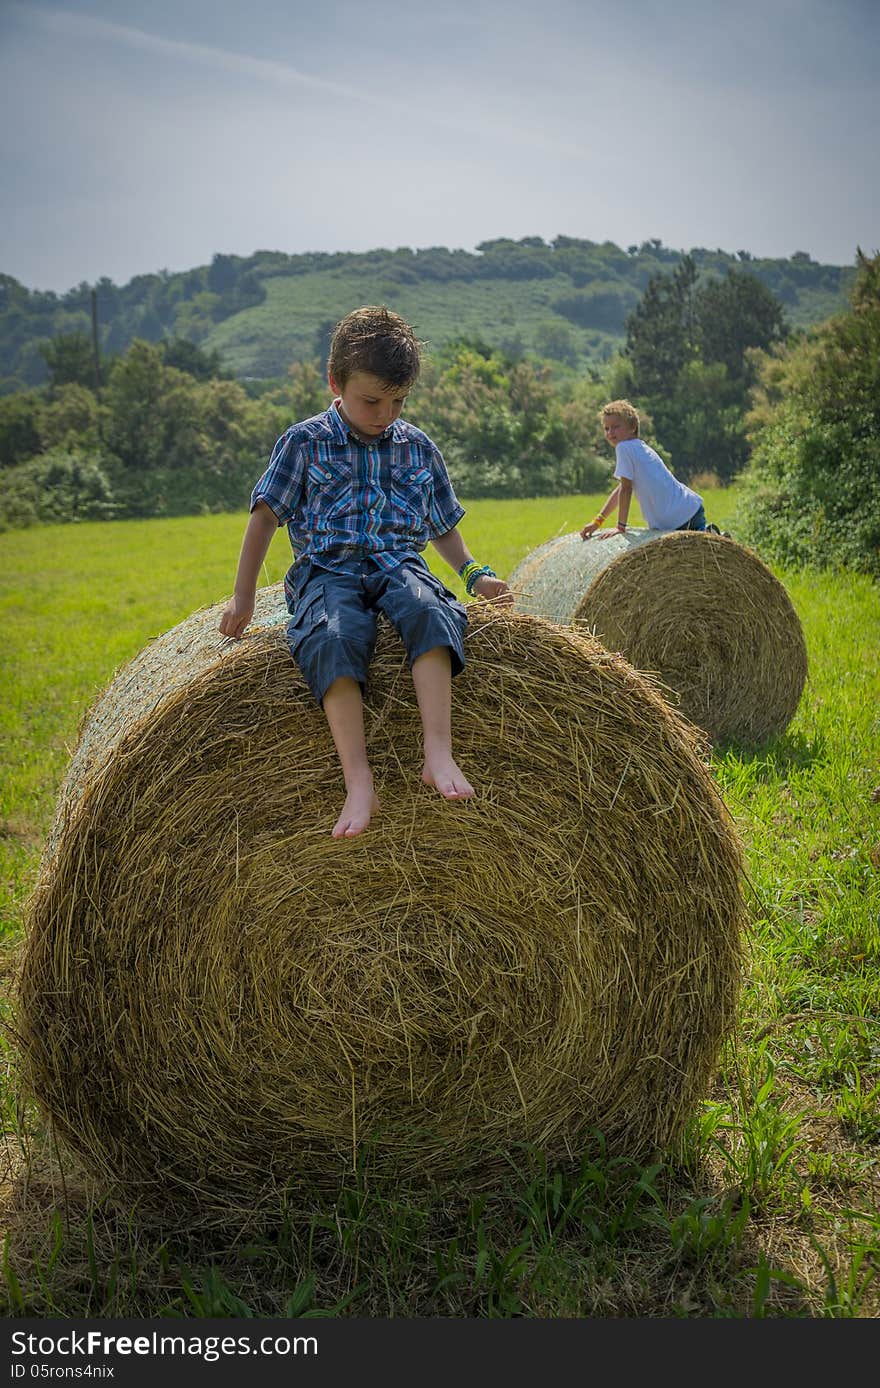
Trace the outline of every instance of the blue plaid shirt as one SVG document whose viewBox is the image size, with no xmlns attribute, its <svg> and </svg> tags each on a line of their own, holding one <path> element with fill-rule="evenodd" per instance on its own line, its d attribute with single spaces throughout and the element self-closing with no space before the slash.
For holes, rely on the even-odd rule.
<svg viewBox="0 0 880 1388">
<path fill-rule="evenodd" d="M 441 453 L 426 434 L 399 418 L 372 443 L 365 444 L 350 431 L 334 403 L 325 412 L 291 426 L 277 441 L 267 468 L 252 492 L 250 510 L 261 500 L 271 508 L 280 524 L 286 523 L 295 559 L 311 557 L 328 569 L 344 573 L 353 560 L 371 556 L 379 567 L 391 571 L 406 557 L 424 549 L 429 540 L 449 532 L 465 513 L 454 493 Z"/>
</svg>

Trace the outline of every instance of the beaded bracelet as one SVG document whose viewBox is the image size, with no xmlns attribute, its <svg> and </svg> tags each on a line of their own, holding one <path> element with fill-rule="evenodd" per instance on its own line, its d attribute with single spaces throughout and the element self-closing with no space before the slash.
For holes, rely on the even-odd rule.
<svg viewBox="0 0 880 1388">
<path fill-rule="evenodd" d="M 482 576 L 493 577 L 497 577 L 495 571 L 489 566 L 484 565 L 466 578 L 465 586 L 468 596 L 473 596 L 476 583 Z"/>
<path fill-rule="evenodd" d="M 476 581 L 482 576 L 497 577 L 495 571 L 488 566 L 478 564 L 472 560 L 465 564 L 459 571 L 459 576 L 464 582 L 467 595 L 472 597 Z"/>
<path fill-rule="evenodd" d="M 459 576 L 465 583 L 470 575 L 482 567 L 474 560 L 469 560 L 458 571 Z"/>
</svg>

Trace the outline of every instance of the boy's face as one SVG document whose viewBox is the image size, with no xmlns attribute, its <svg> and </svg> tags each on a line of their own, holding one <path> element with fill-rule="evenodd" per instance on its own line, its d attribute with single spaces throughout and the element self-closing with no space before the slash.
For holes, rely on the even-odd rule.
<svg viewBox="0 0 880 1388">
<path fill-rule="evenodd" d="M 378 437 L 400 414 L 409 392 L 406 387 L 390 386 L 371 373 L 363 371 L 354 371 L 342 388 L 329 376 L 330 387 L 340 399 L 343 414 L 355 431 L 367 437 Z"/>
<path fill-rule="evenodd" d="M 637 437 L 637 431 L 630 421 L 625 420 L 619 415 L 612 414 L 603 416 L 603 427 L 606 439 L 613 446 L 622 441 Z"/>
</svg>

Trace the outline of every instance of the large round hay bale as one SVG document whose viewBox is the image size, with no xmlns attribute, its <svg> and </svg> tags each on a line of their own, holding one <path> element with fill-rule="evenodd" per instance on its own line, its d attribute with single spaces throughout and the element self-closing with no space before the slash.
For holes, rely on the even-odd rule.
<svg viewBox="0 0 880 1388">
<path fill-rule="evenodd" d="M 785 588 L 756 554 L 731 539 L 704 533 L 633 529 L 585 543 L 577 532 L 557 537 L 536 548 L 516 568 L 509 578 L 520 610 L 560 623 L 583 623 L 611 650 L 622 652 L 637 669 L 653 673 L 677 698 L 679 711 L 717 742 L 729 740 L 757 747 L 785 729 L 795 714 L 807 675 L 806 648 L 800 622 Z"/>
<path fill-rule="evenodd" d="M 151 644 L 113 683 L 90 714 L 71 765 L 30 909 L 16 1005 L 25 1079 L 61 1138 L 117 1198 L 149 1204 L 186 1196 L 251 1215 L 275 1201 L 281 1188 L 334 1188 L 359 1156 L 383 1173 L 484 1181 L 497 1176 L 515 1143 L 535 1145 L 553 1161 L 576 1157 L 591 1128 L 602 1129 L 611 1149 L 636 1155 L 672 1144 L 709 1084 L 736 1011 L 743 911 L 739 841 L 690 732 L 642 676 L 590 639 L 522 615 L 471 606 L 466 669 L 454 685 L 455 750 L 480 792 L 473 801 L 450 803 L 420 783 L 419 717 L 400 642 L 383 626 L 366 696 L 367 734 L 383 810 L 353 841 L 330 837 L 343 789 L 330 735 L 287 651 L 280 586 L 261 592 L 254 632 L 238 644 L 218 636 L 218 608 L 201 611 Z"/>
</svg>

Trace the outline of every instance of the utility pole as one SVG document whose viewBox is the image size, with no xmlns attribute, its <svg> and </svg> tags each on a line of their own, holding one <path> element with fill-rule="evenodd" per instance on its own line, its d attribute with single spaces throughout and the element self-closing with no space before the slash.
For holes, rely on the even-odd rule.
<svg viewBox="0 0 880 1388">
<path fill-rule="evenodd" d="M 91 291 L 91 304 L 92 338 L 96 391 L 100 393 L 101 385 L 100 358 L 99 350 L 97 306 L 97 298 L 96 291 L 93 287 Z"/>
</svg>

